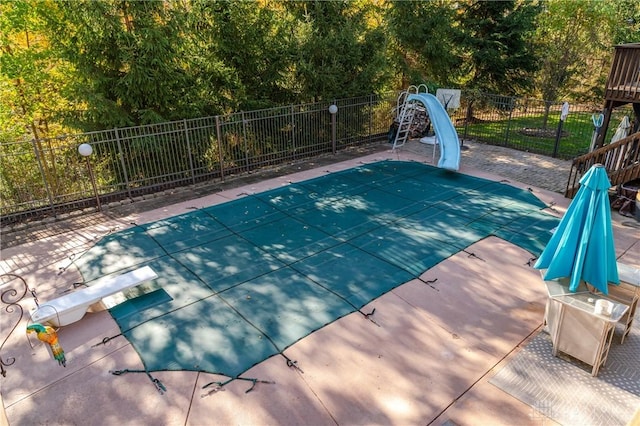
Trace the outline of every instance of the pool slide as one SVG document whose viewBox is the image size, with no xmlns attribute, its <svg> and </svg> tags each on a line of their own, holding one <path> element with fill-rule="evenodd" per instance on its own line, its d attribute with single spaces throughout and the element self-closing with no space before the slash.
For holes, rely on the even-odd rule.
<svg viewBox="0 0 640 426">
<path fill-rule="evenodd" d="M 426 93 L 421 93 L 417 94 L 410 94 L 407 99 L 407 102 L 412 101 L 419 101 L 426 107 L 440 147 L 440 158 L 438 163 L 438 167 L 456 171 L 459 169 L 460 157 L 460 145 L 457 133 L 445 109 L 439 100 L 433 95 Z"/>
</svg>

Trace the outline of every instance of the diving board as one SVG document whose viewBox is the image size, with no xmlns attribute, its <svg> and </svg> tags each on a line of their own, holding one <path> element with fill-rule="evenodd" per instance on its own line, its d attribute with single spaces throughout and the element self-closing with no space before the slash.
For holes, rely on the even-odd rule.
<svg viewBox="0 0 640 426">
<path fill-rule="evenodd" d="M 443 168 L 455 171 L 459 170 L 460 160 L 460 144 L 457 132 L 446 111 L 443 105 L 435 96 L 428 93 L 421 93 L 417 94 L 409 94 L 406 102 L 417 101 L 421 103 L 426 107 L 440 147 L 440 158 L 437 166 Z"/>
<path fill-rule="evenodd" d="M 82 319 L 91 305 L 106 297 L 139 285 L 144 282 L 157 278 L 157 274 L 148 266 L 146 266 L 115 277 L 107 278 L 94 285 L 73 292 L 44 303 L 37 307 L 31 314 L 31 318 L 34 323 L 39 323 L 43 324 L 47 323 L 56 327 L 65 326 L 73 323 Z"/>
</svg>

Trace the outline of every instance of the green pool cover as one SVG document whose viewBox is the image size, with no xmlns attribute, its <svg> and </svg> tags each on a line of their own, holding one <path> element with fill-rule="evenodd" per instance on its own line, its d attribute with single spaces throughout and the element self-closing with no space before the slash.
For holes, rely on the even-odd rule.
<svg viewBox="0 0 640 426">
<path fill-rule="evenodd" d="M 126 293 L 127 300 L 109 310 L 141 358 L 147 371 L 188 370 L 209 372 L 237 378 L 252 366 L 283 351 L 298 340 L 341 317 L 358 310 L 377 297 L 418 276 L 441 261 L 489 235 L 495 235 L 539 256 L 559 220 L 540 211 L 546 206 L 531 193 L 505 184 L 455 173 L 414 162 L 383 161 L 309 180 L 110 234 L 75 261 L 88 285 L 105 275 L 118 275 L 148 264 L 160 276 L 156 280 Z"/>
</svg>

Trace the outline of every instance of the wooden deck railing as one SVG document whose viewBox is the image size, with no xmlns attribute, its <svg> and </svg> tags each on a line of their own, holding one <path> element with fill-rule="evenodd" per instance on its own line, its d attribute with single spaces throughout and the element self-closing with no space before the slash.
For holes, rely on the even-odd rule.
<svg viewBox="0 0 640 426">
<path fill-rule="evenodd" d="M 579 181 L 583 174 L 587 171 L 595 164 L 603 164 L 607 172 L 612 186 L 626 183 L 635 179 L 640 178 L 640 131 L 625 138 L 604 146 L 590 153 L 577 157 L 573 161 L 565 193 L 565 197 L 572 198 L 580 187 Z"/>
<path fill-rule="evenodd" d="M 615 47 L 615 53 L 610 73 L 608 77 L 605 89 L 605 99 L 620 102 L 632 102 L 640 100 L 640 43 L 621 45 Z"/>
</svg>

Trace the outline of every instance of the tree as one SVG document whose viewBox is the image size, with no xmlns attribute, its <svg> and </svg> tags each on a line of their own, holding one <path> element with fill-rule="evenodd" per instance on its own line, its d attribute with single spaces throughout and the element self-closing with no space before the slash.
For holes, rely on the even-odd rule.
<svg viewBox="0 0 640 426">
<path fill-rule="evenodd" d="M 292 70 L 296 84 L 295 90 L 299 95 L 301 101 L 315 101 L 354 96 L 376 92 L 385 85 L 388 78 L 385 52 L 386 40 L 383 30 L 374 18 L 379 12 L 375 3 L 361 1 L 316 1 L 306 2 L 287 2 L 286 6 L 297 20 L 295 35 L 297 42 L 292 64 Z"/>
<path fill-rule="evenodd" d="M 65 133 L 66 129 L 60 125 L 59 118 L 69 106 L 61 95 L 62 87 L 72 73 L 71 66 L 61 59 L 45 35 L 45 26 L 40 14 L 45 4 L 17 0 L 0 3 L 0 96 L 0 153 L 5 160 L 0 168 L 1 197 L 28 202 L 32 194 L 23 194 L 24 188 L 33 187 L 29 182 L 39 182 L 44 179 L 49 189 L 55 194 L 59 188 L 59 181 L 64 175 L 64 169 L 57 168 L 53 153 L 57 141 L 50 137 Z M 26 150 L 17 141 L 33 144 L 33 150 Z M 24 166 L 38 163 L 40 168 Z"/>
<path fill-rule="evenodd" d="M 206 82 L 210 91 L 220 90 L 224 97 L 218 98 L 223 111 L 254 110 L 291 102 L 292 98 L 291 89 L 288 85 L 288 76 L 292 58 L 290 33 L 294 26 L 286 10 L 277 3 L 241 2 L 228 0 L 213 2 L 206 0 L 194 0 L 189 14 L 190 24 L 187 37 L 190 41 L 194 53 L 190 56 L 195 65 L 190 69 L 197 75 L 198 81 Z"/>
<path fill-rule="evenodd" d="M 191 104 L 190 90 L 194 86 L 189 74 L 185 72 L 181 39 L 185 10 L 181 3 L 176 2 L 109 0 L 97 2 L 86 0 L 68 0 L 55 3 L 47 17 L 51 38 L 61 50 L 65 59 L 76 67 L 75 81 L 67 86 L 67 94 L 76 104 L 80 110 L 76 120 L 86 131 L 110 127 L 142 124 L 182 118 L 200 114 L 199 106 Z"/>
<path fill-rule="evenodd" d="M 1 134 L 17 136 L 28 135 L 38 140 L 52 133 L 61 132 L 61 128 L 55 125 L 54 120 L 66 106 L 64 99 L 60 96 L 61 88 L 72 72 L 68 64 L 61 60 L 58 53 L 51 46 L 44 32 L 44 23 L 40 16 L 41 4 L 35 5 L 28 1 L 18 0 L 0 3 L 0 88 L 3 102 L 0 111 L 2 115 Z"/>
<path fill-rule="evenodd" d="M 604 3 L 592 2 L 569 2 L 562 0 L 550 0 L 544 3 L 537 22 L 536 41 L 541 66 L 536 76 L 536 89 L 545 102 L 545 114 L 542 128 L 546 128 L 551 105 L 564 97 L 577 101 L 587 101 L 602 97 L 604 84 L 603 77 L 608 61 L 601 61 L 602 57 L 601 53 L 607 44 L 600 27 L 609 27 L 604 11 L 606 7 Z"/>
<path fill-rule="evenodd" d="M 461 30 L 458 42 L 463 50 L 462 73 L 461 84 L 470 93 L 466 116 L 466 121 L 471 122 L 474 118 L 474 105 L 477 101 L 479 92 L 496 93 L 513 96 L 532 87 L 533 72 L 537 69 L 537 62 L 533 46 L 529 41 L 535 28 L 535 17 L 538 12 L 538 6 L 530 1 L 494 1 L 470 0 L 462 4 L 458 20 Z M 505 108 L 511 108 L 510 104 Z"/>
<path fill-rule="evenodd" d="M 452 85 L 456 78 L 461 77 L 458 73 L 462 60 L 456 40 L 460 38 L 459 29 L 455 22 L 456 9 L 455 4 L 449 1 L 395 1 L 391 2 L 386 15 L 389 32 L 393 38 L 391 45 L 393 61 L 400 75 L 401 87 L 406 87 L 410 84 L 426 83 L 432 85 L 443 87 Z"/>
<path fill-rule="evenodd" d="M 539 17 L 536 36 L 541 66 L 536 78 L 538 92 L 548 104 L 557 101 L 562 97 L 570 98 L 575 101 L 591 101 L 602 99 L 605 79 L 609 64 L 609 57 L 611 53 L 611 33 L 602 29 L 613 27 L 613 8 L 605 2 L 569 2 L 562 0 L 551 0 L 544 3 L 544 8 Z"/>
<path fill-rule="evenodd" d="M 530 41 L 535 28 L 535 18 L 539 10 L 537 4 L 530 1 L 490 1 L 472 0 L 462 4 L 458 20 L 461 30 L 461 35 L 458 41 L 464 50 L 462 66 L 466 88 L 507 95 L 515 95 L 531 87 L 533 73 L 537 70 L 538 64 L 533 45 Z"/>
<path fill-rule="evenodd" d="M 636 0 L 618 0 L 607 4 L 611 7 L 615 9 L 614 16 L 613 35 L 613 45 L 638 42 L 640 41 L 640 3 Z"/>
</svg>

